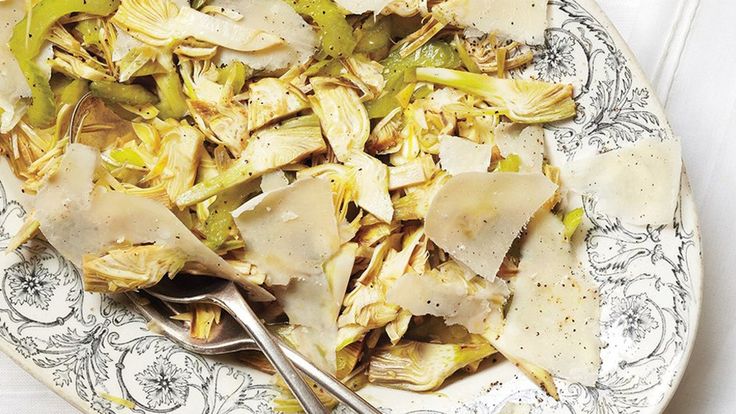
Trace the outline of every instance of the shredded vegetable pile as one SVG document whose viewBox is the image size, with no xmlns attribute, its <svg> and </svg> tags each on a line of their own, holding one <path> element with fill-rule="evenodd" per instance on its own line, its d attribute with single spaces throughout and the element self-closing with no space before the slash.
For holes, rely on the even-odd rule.
<svg viewBox="0 0 736 414">
<path fill-rule="evenodd" d="M 492 354 L 502 354 L 556 399 L 553 376 L 593 386 L 600 365 L 598 331 L 599 301 L 595 285 L 587 279 L 575 255 L 574 233 L 583 220 L 583 210 L 564 200 L 563 171 L 548 160 L 542 124 L 572 119 L 576 114 L 572 85 L 548 83 L 519 75 L 533 59 L 531 46 L 544 43 L 546 2 L 528 0 L 142 0 L 7 0 L 0 2 L 0 69 L 5 79 L 0 86 L 0 146 L 28 196 L 29 217 L 10 245 L 11 250 L 40 235 L 82 270 L 86 291 L 117 293 L 154 286 L 160 279 L 205 274 L 232 280 L 243 286 L 275 333 L 321 367 L 357 389 L 369 383 L 415 391 L 435 391 L 456 371 L 475 372 Z M 215 305 L 198 305 L 175 318 L 189 323 L 193 337 L 207 339 L 222 313 Z M 75 104 L 89 92 L 94 98 L 73 138 L 66 134 Z M 297 402 L 286 391 L 275 403 L 277 412 L 299 411 Z M 246 354 L 243 360 L 267 372 L 270 368 L 261 354 Z M 633 150 L 630 167 L 646 157 Z M 597 190 L 581 180 L 579 191 Z M 594 174 L 584 167 L 578 178 Z M 325 392 L 325 404 L 336 404 Z"/>
</svg>

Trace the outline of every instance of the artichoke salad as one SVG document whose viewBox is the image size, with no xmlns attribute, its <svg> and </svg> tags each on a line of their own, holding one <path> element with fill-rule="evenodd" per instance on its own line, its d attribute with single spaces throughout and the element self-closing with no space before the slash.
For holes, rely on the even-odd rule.
<svg viewBox="0 0 736 414">
<path fill-rule="evenodd" d="M 546 159 L 542 124 L 571 119 L 576 113 L 572 86 L 519 78 L 515 74 L 533 60 L 532 46 L 544 42 L 547 3 L 534 0 L 85 0 L 0 0 L 0 147 L 27 194 L 28 218 L 11 242 L 10 250 L 39 235 L 81 268 L 86 291 L 116 293 L 151 287 L 164 277 L 206 274 L 233 280 L 243 286 L 277 334 L 323 368 L 356 387 L 371 383 L 415 391 L 433 391 L 457 371 L 474 372 L 491 356 L 499 352 L 556 399 L 553 376 L 594 385 L 599 365 L 597 290 L 580 269 L 571 240 L 583 217 L 583 210 L 562 203 L 560 169 Z M 192 336 L 205 340 L 220 317 L 220 308 L 201 304 L 176 317 L 190 323 Z M 66 135 L 75 104 L 89 92 L 94 98 L 73 137 Z M 299 405 L 286 394 L 276 402 L 278 411 L 296 411 Z M 243 355 L 245 361 L 268 372 L 270 368 L 260 355 Z"/>
</svg>

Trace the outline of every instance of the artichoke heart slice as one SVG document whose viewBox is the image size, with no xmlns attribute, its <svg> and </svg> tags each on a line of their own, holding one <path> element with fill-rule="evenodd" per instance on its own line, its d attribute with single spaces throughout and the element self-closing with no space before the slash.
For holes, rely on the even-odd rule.
<svg viewBox="0 0 736 414">
<path fill-rule="evenodd" d="M 237 24 L 227 19 L 208 15 L 186 6 L 180 8 L 171 0 L 123 0 L 116 13 L 112 18 L 112 22 L 132 36 L 141 41 L 150 45 L 164 47 L 175 45 L 190 37 L 227 48 L 242 51 L 258 51 L 281 44 L 283 40 L 278 37 L 260 30 L 250 29 Z"/>
</svg>

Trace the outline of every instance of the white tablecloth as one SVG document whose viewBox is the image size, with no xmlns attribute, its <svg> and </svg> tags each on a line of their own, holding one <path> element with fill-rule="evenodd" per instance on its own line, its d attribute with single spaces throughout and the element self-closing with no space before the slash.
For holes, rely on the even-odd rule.
<svg viewBox="0 0 736 414">
<path fill-rule="evenodd" d="M 701 215 L 706 275 L 703 312 L 696 347 L 681 387 L 666 414 L 731 414 L 736 412 L 736 359 L 731 355 L 736 349 L 736 274 L 736 242 L 736 146 L 736 2 L 719 0 L 598 0 L 629 43 L 655 86 L 658 95 L 665 104 L 675 132 L 683 138 L 685 159 Z M 12 361 L 0 353 L 0 414 L 75 414 L 76 410 L 17 367 Z"/>
</svg>

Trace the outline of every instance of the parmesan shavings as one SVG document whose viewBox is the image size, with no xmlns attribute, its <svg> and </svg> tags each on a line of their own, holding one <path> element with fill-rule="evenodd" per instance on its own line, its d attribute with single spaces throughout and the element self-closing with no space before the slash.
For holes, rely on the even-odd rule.
<svg viewBox="0 0 736 414">
<path fill-rule="evenodd" d="M 579 193 L 596 197 L 601 210 L 631 224 L 640 225 L 662 225 L 672 222 L 679 194 L 682 165 L 681 156 L 681 148 L 679 140 L 662 141 L 656 138 L 644 138 L 632 146 L 599 155 L 570 162 L 562 171 L 562 185 Z"/>
<path fill-rule="evenodd" d="M 504 354 L 539 366 L 559 377 L 588 386 L 595 386 L 600 365 L 600 354 L 599 325 L 600 309 L 599 296 L 595 285 L 584 278 L 582 271 L 572 253 L 570 245 L 563 236 L 564 226 L 556 216 L 547 211 L 536 216 L 529 225 L 527 237 L 521 251 L 521 260 L 518 273 L 511 283 L 514 295 L 509 307 L 505 326 L 497 341 L 492 342 Z"/>
<path fill-rule="evenodd" d="M 439 191 L 432 201 L 426 219 L 425 229 L 428 237 L 437 245 L 478 274 L 489 280 L 494 279 L 509 248 L 532 216 L 556 190 L 557 186 L 541 174 L 497 173 L 465 173 L 451 178 Z"/>
</svg>

